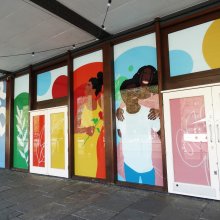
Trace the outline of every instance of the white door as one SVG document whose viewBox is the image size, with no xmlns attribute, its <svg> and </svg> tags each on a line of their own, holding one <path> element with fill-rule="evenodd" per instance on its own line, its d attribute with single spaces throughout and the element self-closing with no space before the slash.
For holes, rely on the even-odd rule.
<svg viewBox="0 0 220 220">
<path fill-rule="evenodd" d="M 217 149 L 218 165 L 218 169 L 219 181 L 220 183 L 220 174 L 219 176 L 220 170 L 220 86 L 213 86 L 212 89 L 213 102 L 214 114 L 214 122 L 215 126 L 216 142 Z"/>
<path fill-rule="evenodd" d="M 217 168 L 217 161 L 213 112 L 211 87 L 207 88 L 192 89 L 188 90 L 170 92 L 163 95 L 164 101 L 165 134 L 166 144 L 167 167 L 168 177 L 168 190 L 172 193 L 182 194 L 206 198 L 219 199 L 219 182 Z"/>
<path fill-rule="evenodd" d="M 48 113 L 48 127 L 47 132 L 48 142 L 48 146 L 50 146 L 48 149 L 48 174 L 51 175 L 63 177 L 68 177 L 68 139 L 67 118 L 67 110 L 68 109 L 65 107 L 50 110 Z"/>
<path fill-rule="evenodd" d="M 30 114 L 30 172 L 35 173 L 49 175 L 64 177 L 68 177 L 68 142 L 67 119 L 67 107 L 60 107 L 56 108 L 48 109 L 33 111 Z"/>
<path fill-rule="evenodd" d="M 48 156 L 47 153 L 48 153 L 45 149 L 46 142 L 45 138 L 46 138 L 45 130 L 46 118 L 46 111 L 44 110 L 40 110 L 36 111 L 30 112 L 30 172 L 33 173 L 43 174 L 47 174 L 47 168 L 46 164 L 48 164 L 47 160 Z"/>
</svg>

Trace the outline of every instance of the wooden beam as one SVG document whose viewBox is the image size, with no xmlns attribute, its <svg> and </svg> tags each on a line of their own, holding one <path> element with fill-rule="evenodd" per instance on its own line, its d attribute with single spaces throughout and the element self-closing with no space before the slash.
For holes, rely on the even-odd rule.
<svg viewBox="0 0 220 220">
<path fill-rule="evenodd" d="M 13 156 L 13 121 L 14 123 L 13 116 L 13 111 L 14 105 L 13 107 L 14 101 L 13 102 L 14 92 L 14 78 L 12 77 L 8 77 L 6 83 L 7 83 L 6 88 L 6 154 L 5 167 L 8 169 L 12 168 Z"/>
<path fill-rule="evenodd" d="M 94 36 L 99 39 L 104 39 L 111 36 L 108 32 L 104 31 L 102 28 L 97 26 L 88 20 L 70 9 L 61 3 L 56 0 L 30 0 L 30 1 L 43 8 L 61 18 L 83 30 L 88 33 Z"/>
<path fill-rule="evenodd" d="M 69 164 L 69 178 L 71 178 L 73 176 L 74 172 L 74 128 L 73 126 L 74 124 L 73 100 L 73 61 L 70 50 L 69 52 L 68 50 L 67 58 L 68 74 L 68 152 L 69 158 L 68 156 Z"/>
<path fill-rule="evenodd" d="M 11 72 L 1 69 L 0 68 L 0 72 L 6 74 L 10 74 Z"/>
<path fill-rule="evenodd" d="M 168 191 L 167 178 L 166 156 L 165 139 L 164 120 L 163 114 L 164 116 L 163 107 L 163 99 L 161 91 L 163 90 L 163 67 L 162 50 L 164 49 L 162 43 L 162 37 L 161 32 L 160 19 L 156 17 L 155 22 L 156 38 L 157 58 L 157 64 L 158 76 L 159 96 L 159 101 L 160 119 L 160 123 L 161 127 L 160 131 L 162 152 L 162 156 L 163 172 L 163 187 L 165 191 Z"/>
<path fill-rule="evenodd" d="M 114 76 L 112 63 L 113 61 L 113 48 L 110 43 L 106 43 L 103 48 L 103 60 L 104 68 L 103 66 L 104 76 L 104 116 L 105 114 L 104 121 L 105 137 L 106 159 L 106 178 L 108 182 L 112 182 L 113 183 L 116 181 L 117 177 L 117 164 L 116 139 L 115 135 L 116 133 L 115 122 L 114 91 Z"/>
</svg>

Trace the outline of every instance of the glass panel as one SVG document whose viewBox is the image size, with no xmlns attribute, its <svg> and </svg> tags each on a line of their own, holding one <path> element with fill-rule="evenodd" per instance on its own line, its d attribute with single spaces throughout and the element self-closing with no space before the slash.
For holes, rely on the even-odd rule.
<svg viewBox="0 0 220 220">
<path fill-rule="evenodd" d="M 218 20 L 211 21 L 198 25 L 178 31 L 168 34 L 169 48 L 170 75 L 172 77 L 196 72 L 209 70 L 217 68 L 220 68 L 220 64 L 219 60 L 220 54 L 220 46 L 219 42 L 220 34 L 220 19 L 216 19 Z"/>
<path fill-rule="evenodd" d="M 14 136 L 13 157 L 13 167 L 16 168 L 28 169 L 29 156 L 28 149 L 28 141 L 29 119 L 29 113 L 28 115 L 29 107 L 29 75 L 25 75 L 14 79 L 16 80 L 15 81 L 14 98 Z"/>
<path fill-rule="evenodd" d="M 174 174 L 174 180 L 177 182 L 205 185 L 210 185 L 210 171 L 209 166 L 208 143 L 207 136 L 206 115 L 204 105 L 204 96 L 197 96 L 193 97 L 182 98 L 170 100 L 171 127 L 172 135 L 172 148 L 173 152 Z"/>
<path fill-rule="evenodd" d="M 68 88 L 67 84 L 68 80 L 67 73 L 67 66 L 66 66 L 59 68 L 49 71 L 42 73 L 37 75 L 37 101 L 42 101 L 46 100 L 59 98 L 67 96 L 67 88 Z"/>
<path fill-rule="evenodd" d="M 5 166 L 5 138 L 6 120 L 6 82 L 4 81 L 0 81 L 0 168 L 4 168 Z"/>
<path fill-rule="evenodd" d="M 115 100 L 117 127 L 117 148 L 118 180 L 134 183 L 153 185 L 163 186 L 162 154 L 161 150 L 160 129 L 159 106 L 157 68 L 156 45 L 155 35 L 154 33 L 114 46 L 114 52 L 115 84 Z"/>
<path fill-rule="evenodd" d="M 51 113 L 50 116 L 50 132 L 51 152 L 51 168 L 61 169 L 65 169 L 65 124 L 64 120 L 65 120 L 64 116 L 65 116 L 63 112 L 59 113 Z"/>
<path fill-rule="evenodd" d="M 93 53 L 74 59 L 74 114 L 75 118 L 74 133 L 74 145 L 75 155 L 74 159 L 75 165 L 75 175 L 99 178 L 105 179 L 106 175 L 105 152 L 104 130 L 103 117 L 103 62 L 102 51 L 98 51 Z"/>
<path fill-rule="evenodd" d="M 39 115 L 37 116 L 33 116 L 33 166 L 38 167 L 45 167 L 45 116 L 43 115 Z"/>
</svg>

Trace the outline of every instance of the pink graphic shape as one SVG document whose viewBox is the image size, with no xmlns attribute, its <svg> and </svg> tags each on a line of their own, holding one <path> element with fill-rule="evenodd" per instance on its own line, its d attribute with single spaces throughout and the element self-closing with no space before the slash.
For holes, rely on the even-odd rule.
<svg viewBox="0 0 220 220">
<path fill-rule="evenodd" d="M 191 184 L 204 185 L 210 185 L 210 172 L 209 165 L 208 144 L 207 140 L 206 119 L 204 104 L 204 96 L 197 96 L 195 97 L 191 97 L 175 99 L 170 100 L 171 131 L 172 135 L 173 164 L 174 168 L 174 178 L 175 182 L 187 183 Z"/>
<path fill-rule="evenodd" d="M 33 116 L 33 166 L 40 167 L 45 167 L 45 116 L 43 115 Z"/>
</svg>

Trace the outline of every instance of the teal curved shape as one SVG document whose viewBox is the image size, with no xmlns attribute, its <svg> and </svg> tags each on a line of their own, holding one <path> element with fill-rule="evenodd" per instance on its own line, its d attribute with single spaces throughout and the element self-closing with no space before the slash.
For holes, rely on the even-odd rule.
<svg viewBox="0 0 220 220">
<path fill-rule="evenodd" d="M 121 76 L 123 76 L 127 78 L 132 78 L 135 73 L 137 72 L 140 67 L 147 65 L 151 65 L 155 67 L 157 70 L 157 58 L 156 49 L 155 47 L 147 46 L 139 46 L 130 49 L 126 51 L 117 58 L 114 63 L 115 77 L 115 79 L 117 79 Z"/>
<path fill-rule="evenodd" d="M 37 75 L 37 94 L 38 96 L 42 96 L 47 93 L 51 85 L 51 72 L 49 71 L 47 72 L 45 72 L 41 74 Z"/>
<path fill-rule="evenodd" d="M 190 54 L 185 51 L 181 50 L 171 50 L 169 53 L 170 71 L 170 75 L 171 77 L 183 75 L 187 74 L 192 73 L 193 67 L 193 60 Z"/>
</svg>

